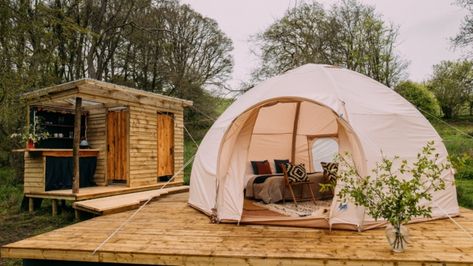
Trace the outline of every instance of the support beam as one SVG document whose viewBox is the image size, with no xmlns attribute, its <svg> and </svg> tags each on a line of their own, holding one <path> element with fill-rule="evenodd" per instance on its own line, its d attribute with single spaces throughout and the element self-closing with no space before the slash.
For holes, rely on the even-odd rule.
<svg viewBox="0 0 473 266">
<path fill-rule="evenodd" d="M 33 198 L 29 197 L 28 200 L 28 209 L 31 214 L 34 210 L 34 202 Z"/>
<path fill-rule="evenodd" d="M 296 141 L 298 129 L 299 118 L 300 112 L 301 102 L 297 102 L 295 113 L 293 128 L 292 142 L 291 153 L 291 163 L 296 164 L 295 159 Z"/>
<path fill-rule="evenodd" d="M 75 105 L 75 112 L 74 127 L 73 150 L 73 173 L 72 188 L 72 192 L 75 194 L 79 193 L 79 182 L 80 178 L 79 173 L 79 159 L 80 137 L 81 124 L 82 106 L 82 98 L 76 96 Z"/>
<path fill-rule="evenodd" d="M 58 204 L 56 199 L 52 199 L 51 201 L 52 211 L 52 216 L 57 216 L 58 210 Z"/>
</svg>

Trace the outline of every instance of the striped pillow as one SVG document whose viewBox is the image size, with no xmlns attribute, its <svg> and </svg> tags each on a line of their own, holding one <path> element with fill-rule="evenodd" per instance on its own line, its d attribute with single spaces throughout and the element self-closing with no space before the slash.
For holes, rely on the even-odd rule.
<svg viewBox="0 0 473 266">
<path fill-rule="evenodd" d="M 321 162 L 321 165 L 323 169 L 323 173 L 325 177 L 327 177 L 329 181 L 336 180 L 337 178 L 338 167 L 338 163 L 328 162 Z"/>
</svg>

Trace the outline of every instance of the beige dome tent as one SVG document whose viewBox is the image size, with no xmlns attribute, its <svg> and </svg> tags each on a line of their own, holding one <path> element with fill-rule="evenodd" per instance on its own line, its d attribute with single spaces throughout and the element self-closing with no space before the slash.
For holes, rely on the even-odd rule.
<svg viewBox="0 0 473 266">
<path fill-rule="evenodd" d="M 386 157 L 396 156 L 411 162 L 423 146 L 429 141 L 433 140 L 441 161 L 445 163 L 448 155 L 442 140 L 426 118 L 412 105 L 391 89 L 370 78 L 355 72 L 334 66 L 308 64 L 265 81 L 250 90 L 236 100 L 216 121 L 205 136 L 198 150 L 194 161 L 191 175 L 189 204 L 210 216 L 214 207 L 218 218 L 222 221 L 269 224 L 280 224 L 315 227 L 346 228 L 361 230 L 379 225 L 367 216 L 362 208 L 349 204 L 347 208 L 340 209 L 335 196 L 327 217 L 283 217 L 277 219 L 246 217 L 243 210 L 244 200 L 244 191 L 248 177 L 252 173 L 250 161 L 292 158 L 294 162 L 303 163 L 312 171 L 320 170 L 317 163 L 332 155 L 334 146 L 339 151 L 352 153 L 356 166 L 362 175 L 367 174 L 381 157 L 381 150 Z M 431 203 L 433 219 L 459 214 L 453 171 L 443 173 L 443 178 L 448 181 L 446 190 L 435 192 Z"/>
</svg>

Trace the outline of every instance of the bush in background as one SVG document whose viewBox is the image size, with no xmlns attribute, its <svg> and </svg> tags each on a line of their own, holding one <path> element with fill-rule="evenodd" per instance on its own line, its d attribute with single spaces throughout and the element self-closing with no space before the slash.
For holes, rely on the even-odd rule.
<svg viewBox="0 0 473 266">
<path fill-rule="evenodd" d="M 438 117 L 441 113 L 441 109 L 436 97 L 425 85 L 418 83 L 410 81 L 402 81 L 395 87 L 395 91 L 411 103 L 418 109 L 422 112 L 428 114 L 428 117 L 432 115 Z"/>
</svg>

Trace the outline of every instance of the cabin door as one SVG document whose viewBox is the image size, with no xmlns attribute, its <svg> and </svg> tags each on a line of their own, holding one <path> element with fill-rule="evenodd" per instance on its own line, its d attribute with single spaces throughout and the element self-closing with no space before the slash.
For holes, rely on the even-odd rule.
<svg viewBox="0 0 473 266">
<path fill-rule="evenodd" d="M 157 118 L 157 175 L 160 181 L 166 180 L 174 174 L 174 118 L 172 114 L 166 113 L 158 113 Z"/>
<path fill-rule="evenodd" d="M 128 111 L 124 107 L 123 109 L 109 110 L 107 116 L 107 174 L 109 183 L 117 182 L 122 183 L 126 183 L 127 179 L 127 163 L 128 159 L 127 156 L 128 140 L 127 136 L 128 120 Z"/>
</svg>

